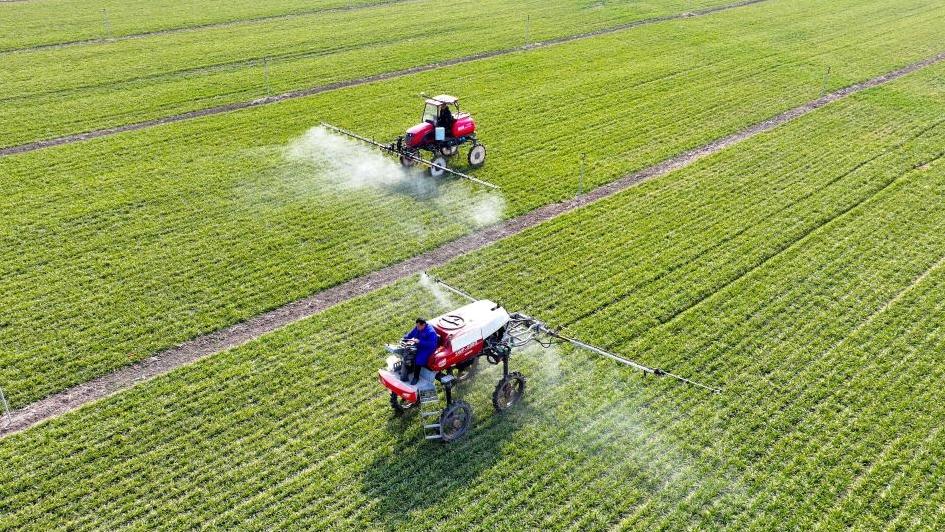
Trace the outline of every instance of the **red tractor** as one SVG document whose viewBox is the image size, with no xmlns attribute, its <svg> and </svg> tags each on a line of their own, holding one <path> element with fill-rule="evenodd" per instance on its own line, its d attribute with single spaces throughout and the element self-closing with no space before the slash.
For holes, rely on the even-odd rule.
<svg viewBox="0 0 945 532">
<path fill-rule="evenodd" d="M 418 404 L 422 409 L 429 407 L 420 414 L 422 418 L 437 416 L 433 423 L 424 423 L 424 428 L 430 432 L 426 438 L 451 442 L 463 436 L 471 426 L 473 415 L 469 403 L 455 399 L 452 392 L 454 385 L 469 378 L 475 371 L 480 357 L 485 356 L 490 363 L 503 365 L 503 375 L 493 394 L 493 403 L 497 411 L 508 409 L 520 400 L 525 389 L 526 379 L 520 373 L 508 371 L 508 361 L 514 341 L 508 333 L 511 316 L 500 306 L 488 300 L 476 301 L 430 321 L 439 338 L 439 345 L 420 373 L 418 384 L 411 384 L 416 346 L 405 341 L 398 345 L 388 345 L 387 350 L 394 356 L 388 357 L 388 368 L 379 370 L 379 381 L 390 390 L 391 405 L 396 414 L 403 414 Z M 440 411 L 436 385 L 438 381 L 444 388 L 446 399 L 446 408 Z"/>
<path fill-rule="evenodd" d="M 525 391 L 526 379 L 520 372 L 509 372 L 509 361 L 514 349 L 535 342 L 544 347 L 563 342 L 585 349 L 653 375 L 670 377 L 718 393 L 718 389 L 706 386 L 657 368 L 651 368 L 556 332 L 537 320 L 521 313 L 509 313 L 500 305 L 488 300 L 478 300 L 435 279 L 450 291 L 469 299 L 471 303 L 429 321 L 438 336 L 437 348 L 424 366 L 416 383 L 411 384 L 415 366 L 416 345 L 408 342 L 388 346 L 387 367 L 378 371 L 379 382 L 390 391 L 390 403 L 396 415 L 419 409 L 427 439 L 450 443 L 464 436 L 472 425 L 473 417 L 472 408 L 467 402 L 454 398 L 454 386 L 474 376 L 480 357 L 485 357 L 489 364 L 502 364 L 502 376 L 492 394 L 493 407 L 499 412 L 509 409 L 520 401 Z M 437 387 L 438 383 L 445 393 L 445 408 L 441 409 Z"/>
<path fill-rule="evenodd" d="M 452 169 L 448 168 L 448 159 L 458 154 L 461 146 L 465 144 L 471 144 L 467 156 L 469 167 L 478 168 L 485 164 L 486 154 L 486 147 L 478 141 L 476 134 L 476 124 L 471 115 L 460 110 L 458 98 L 448 95 L 440 95 L 433 97 L 424 96 L 425 104 L 420 123 L 408 128 L 404 134 L 387 145 L 330 124 L 322 123 L 324 127 L 379 148 L 398 157 L 401 164 L 406 168 L 421 164 L 427 166 L 432 177 L 440 177 L 447 173 L 493 188 L 497 186 Z M 429 160 L 421 156 L 424 151 L 431 153 Z"/>
<path fill-rule="evenodd" d="M 478 168 L 484 165 L 486 156 L 486 148 L 476 138 L 476 124 L 470 114 L 460 111 L 457 97 L 448 95 L 441 95 L 425 99 L 425 105 L 420 123 L 408 129 L 405 135 L 397 138 L 392 148 L 400 154 L 400 161 L 403 166 L 408 167 L 414 166 L 421 150 L 430 152 L 433 164 L 430 168 L 431 176 L 438 177 L 443 175 L 448 158 L 456 155 L 463 144 L 472 143 L 467 156 L 469 167 Z"/>
</svg>

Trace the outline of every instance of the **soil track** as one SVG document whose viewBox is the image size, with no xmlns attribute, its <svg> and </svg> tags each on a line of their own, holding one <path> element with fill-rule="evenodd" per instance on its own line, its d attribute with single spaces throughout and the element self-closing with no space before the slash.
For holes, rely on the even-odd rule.
<svg viewBox="0 0 945 532">
<path fill-rule="evenodd" d="M 836 91 L 758 123 L 738 132 L 676 156 L 636 173 L 629 175 L 570 200 L 544 206 L 520 216 L 470 234 L 422 254 L 354 279 L 258 316 L 249 320 L 191 340 L 139 362 L 50 396 L 12 412 L 7 426 L 0 428 L 0 437 L 18 432 L 102 398 L 200 359 L 237 346 L 288 325 L 314 315 L 330 307 L 368 293 L 430 268 L 442 265 L 459 256 L 479 249 L 556 217 L 618 193 L 646 180 L 665 175 L 745 140 L 766 132 L 847 96 L 893 81 L 923 68 L 945 61 L 944 53 Z"/>
<path fill-rule="evenodd" d="M 565 36 L 520 47 L 500 49 L 463 56 L 436 63 L 432 63 L 355 79 L 321 85 L 248 101 L 238 102 L 186 112 L 129 124 L 47 139 L 9 147 L 0 148 L 0 157 L 29 152 L 45 148 L 78 142 L 202 117 L 226 113 L 284 101 L 406 76 L 461 64 L 507 55 L 532 49 L 543 48 L 627 30 L 637 27 L 669 21 L 708 15 L 741 7 L 762 3 L 769 0 L 744 0 L 739 2 L 688 12 L 645 19 L 593 31 Z"/>
</svg>

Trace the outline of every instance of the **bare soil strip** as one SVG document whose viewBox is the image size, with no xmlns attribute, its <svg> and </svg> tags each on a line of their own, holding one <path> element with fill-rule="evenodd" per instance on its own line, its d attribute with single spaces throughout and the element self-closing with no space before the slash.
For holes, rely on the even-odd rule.
<svg viewBox="0 0 945 532">
<path fill-rule="evenodd" d="M 36 141 L 24 144 L 0 148 L 0 157 L 29 152 L 45 148 L 78 142 L 197 118 L 247 109 L 284 101 L 406 76 L 461 64 L 507 55 L 532 49 L 543 48 L 627 30 L 637 27 L 670 21 L 708 15 L 737 8 L 765 2 L 769 0 L 744 0 L 739 2 L 688 12 L 645 19 L 589 32 L 565 36 L 520 47 L 501 49 L 459 57 L 436 63 L 432 63 L 355 79 L 336 82 L 298 90 L 258 99 L 216 106 L 129 124 Z"/>
<path fill-rule="evenodd" d="M 46 420 L 53 418 L 200 359 L 240 345 L 293 323 L 310 317 L 330 307 L 371 292 L 489 245 L 552 219 L 623 191 L 644 181 L 671 173 L 736 144 L 766 132 L 852 94 L 885 84 L 926 67 L 945 61 L 944 52 L 925 60 L 836 91 L 758 123 L 738 132 L 676 156 L 567 201 L 546 205 L 528 213 L 465 236 L 422 254 L 354 279 L 221 330 L 195 338 L 147 359 L 42 399 L 12 412 L 9 424 L 0 428 L 0 437 L 24 430 Z"/>
<path fill-rule="evenodd" d="M 394 4 L 413 2 L 419 0 L 382 0 L 372 3 L 299 10 L 286 13 L 260 16 L 250 18 L 190 25 L 172 28 L 120 35 L 114 37 L 85 39 L 11 48 L 0 50 L 0 55 L 5 54 L 53 49 L 84 45 L 117 42 L 163 35 L 197 31 L 208 29 L 221 28 L 285 19 L 297 18 L 317 14 L 355 11 L 388 6 Z M 0 3 L 22 2 L 34 0 L 0 0 Z"/>
</svg>

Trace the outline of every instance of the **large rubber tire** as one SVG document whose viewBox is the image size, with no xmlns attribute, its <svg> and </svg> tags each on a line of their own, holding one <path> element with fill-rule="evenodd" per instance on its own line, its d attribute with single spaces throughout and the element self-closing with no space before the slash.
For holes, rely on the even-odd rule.
<svg viewBox="0 0 945 532">
<path fill-rule="evenodd" d="M 431 166 L 429 170 L 431 176 L 435 178 L 441 177 L 447 172 L 443 169 L 448 165 L 446 158 L 441 156 L 438 156 L 431 161 L 435 165 L 443 168 Z"/>
<path fill-rule="evenodd" d="M 440 154 L 445 157 L 452 157 L 458 154 L 459 150 L 459 146 L 451 146 L 449 147 L 444 147 L 439 150 Z"/>
<path fill-rule="evenodd" d="M 475 376 L 478 370 L 479 357 L 472 359 L 471 363 L 466 367 L 461 369 L 457 367 L 455 370 L 450 372 L 455 378 L 458 383 L 469 381 Z"/>
<path fill-rule="evenodd" d="M 496 411 L 501 412 L 509 409 L 519 402 L 524 394 L 526 385 L 526 379 L 520 372 L 512 372 L 506 377 L 500 380 L 495 389 L 493 394 L 492 401 Z"/>
<path fill-rule="evenodd" d="M 478 143 L 473 145 L 468 154 L 468 162 L 471 167 L 476 168 L 482 167 L 485 163 L 486 155 L 486 150 L 484 145 Z"/>
<path fill-rule="evenodd" d="M 457 440 L 463 437 L 469 430 L 473 422 L 473 413 L 471 405 L 463 401 L 455 401 L 442 411 L 440 418 L 440 425 L 441 441 L 445 443 L 449 443 Z"/>
<path fill-rule="evenodd" d="M 390 403 L 395 415 L 399 416 L 409 412 L 413 410 L 415 403 L 411 403 L 404 400 L 394 392 L 390 392 Z"/>
<path fill-rule="evenodd" d="M 416 157 L 416 154 L 408 152 L 407 155 L 401 155 L 399 158 L 402 167 L 406 168 L 410 168 L 416 165 L 416 161 L 411 157 L 406 156 L 409 155 Z"/>
</svg>

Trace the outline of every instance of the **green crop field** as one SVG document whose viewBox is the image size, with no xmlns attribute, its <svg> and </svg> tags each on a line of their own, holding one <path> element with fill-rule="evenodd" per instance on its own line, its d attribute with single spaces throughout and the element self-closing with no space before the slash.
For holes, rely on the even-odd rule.
<svg viewBox="0 0 945 532">
<path fill-rule="evenodd" d="M 0 177 L 7 192 L 1 200 L 4 238 L 0 299 L 9 311 L 0 332 L 0 379 L 11 402 L 18 406 L 152 354 L 195 335 L 214 330 L 433 247 L 499 217 L 510 217 L 578 193 L 578 156 L 586 152 L 589 164 L 582 186 L 597 186 L 817 97 L 823 89 L 824 71 L 831 65 L 830 89 L 846 85 L 928 56 L 938 30 L 919 16 L 898 22 L 912 28 L 913 34 L 885 34 L 880 23 L 852 35 L 810 17 L 810 7 L 784 2 L 770 23 L 744 24 L 759 15 L 746 11 L 672 23 L 351 89 L 242 112 L 0 159 Z M 416 89 L 435 91 L 439 86 L 472 96 L 465 104 L 483 125 L 483 138 L 494 158 L 478 175 L 504 186 L 501 197 L 458 183 L 447 185 L 433 198 L 318 179 L 318 169 L 285 155 L 309 127 L 322 119 L 386 138 L 417 119 Z M 574 69 L 591 64 L 596 75 L 560 79 L 558 72 Z M 852 8 L 836 13 L 826 6 L 822 22 L 857 12 Z M 354 117 L 349 109 L 370 107 L 378 112 Z M 493 217 L 476 219 L 479 205 L 491 208 Z M 658 53 L 630 62 L 642 47 Z M 777 36 L 778 47 L 764 45 L 771 35 Z M 803 36 L 817 34 L 816 48 Z M 764 58 L 749 51 L 766 47 Z M 918 38 L 928 28 L 928 43 Z"/>
<path fill-rule="evenodd" d="M 487 397 L 496 373 L 487 370 L 462 391 L 481 416 L 467 441 L 448 447 L 421 444 L 416 419 L 393 420 L 372 374 L 382 357 L 377 346 L 400 333 L 396 317 L 443 310 L 412 278 L 247 345 L 150 382 L 2 442 L 3 525 L 99 527 L 321 527 L 475 527 L 796 528 L 863 526 L 942 527 L 940 408 L 943 296 L 945 292 L 945 213 L 936 204 L 945 192 L 942 121 L 945 68 L 937 68 L 851 98 L 733 149 L 461 259 L 438 272 L 462 286 L 536 312 L 615 350 L 724 387 L 719 395 L 648 377 L 576 350 L 526 351 L 512 360 L 530 377 L 527 403 L 509 415 L 491 415 Z M 618 286 L 635 290 L 628 299 L 610 292 Z"/>
<path fill-rule="evenodd" d="M 247 100 L 277 93 L 521 46 L 525 17 L 532 43 L 668 15 L 639 26 L 242 109 L 0 157 L 0 386 L 14 411 L 5 419 L 0 407 L 0 530 L 99 529 L 696 529 L 943 529 L 945 297 L 945 6 L 931 0 L 770 0 L 687 18 L 678 14 L 731 3 L 713 0 L 459 2 L 447 8 L 427 0 L 228 3 L 24 1 L 0 4 L 0 147 Z M 426 441 L 418 415 L 394 416 L 376 371 L 416 315 L 442 315 L 465 301 L 415 275 L 401 275 L 279 329 L 252 333 L 254 317 L 376 271 L 552 208 L 564 213 L 440 263 L 431 273 L 464 290 L 536 316 L 565 333 L 637 361 L 722 389 L 719 393 L 641 372 L 564 344 L 515 350 L 509 365 L 529 378 L 523 402 L 499 414 L 490 401 L 502 370 L 481 360 L 479 374 L 453 391 L 472 406 L 476 417 L 466 437 L 449 445 Z M 420 118 L 420 92 L 456 94 L 475 117 L 490 158 L 483 169 L 468 169 L 464 152 L 449 164 L 502 187 L 494 192 L 464 181 L 404 173 L 394 160 L 315 126 L 324 120 L 377 139 L 391 139 Z M 187 365 L 161 353 L 183 341 L 240 338 Z M 164 360 L 167 370 L 130 378 L 121 373 Z M 571 209 L 566 202 L 597 187 L 599 200 Z M 652 178 L 610 189 L 641 170 Z M 702 147 L 705 158 L 683 160 L 680 155 Z M 257 62 L 268 56 L 266 82 Z"/>
<path fill-rule="evenodd" d="M 263 2 L 213 0 L 202 2 L 193 2 L 177 0 L 146 1 L 140 0 L 99 0 L 92 2 L 77 0 L 26 0 L 0 3 L 0 51 L 26 49 L 33 47 L 102 39 L 113 39 L 140 34 L 215 24 L 248 22 L 256 19 L 312 13 L 332 8 L 370 6 L 379 4 L 384 0 L 279 0 Z"/>
<path fill-rule="evenodd" d="M 634 21 L 729 3 L 724 0 L 667 0 L 655 3 L 615 2 L 595 7 L 583 1 L 548 2 L 533 0 L 511 3 L 504 0 L 464 0 L 450 10 L 438 9 L 440 2 L 425 0 L 385 4 L 380 7 L 353 12 L 318 13 L 300 17 L 138 39 L 3 55 L 6 74 L 0 81 L 0 145 L 4 146 L 220 105 L 432 63 L 478 53 L 519 47 L 524 44 L 612 27 Z"/>
</svg>

